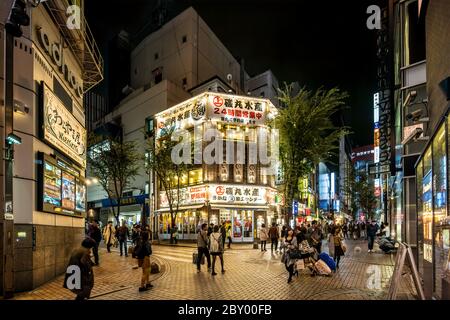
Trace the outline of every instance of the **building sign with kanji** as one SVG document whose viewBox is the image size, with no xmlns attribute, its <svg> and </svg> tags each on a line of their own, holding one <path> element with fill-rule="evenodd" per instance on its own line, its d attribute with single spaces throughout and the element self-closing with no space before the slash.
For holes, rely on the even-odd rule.
<svg viewBox="0 0 450 320">
<path fill-rule="evenodd" d="M 209 119 L 216 119 L 225 122 L 236 124 L 264 124 L 265 120 L 265 114 L 267 110 L 267 102 L 262 99 L 248 98 L 243 96 L 239 96 L 215 94 L 208 94 L 208 107 L 207 115 Z"/>
<path fill-rule="evenodd" d="M 241 204 L 250 204 L 267 205 L 266 188 L 248 186 L 240 185 L 222 185 L 210 184 L 208 190 L 209 188 L 209 199 L 211 203 L 218 203 Z"/>
<path fill-rule="evenodd" d="M 179 206 L 183 206 L 196 204 L 200 204 L 204 203 L 207 199 L 207 194 L 205 186 L 197 186 L 199 187 L 180 188 L 179 196 L 180 202 Z M 160 191 L 160 207 L 165 208 L 169 207 L 169 203 L 167 195 L 165 191 Z M 176 206 L 177 198 L 177 193 L 176 189 L 171 192 L 174 199 L 174 206 Z"/>
<path fill-rule="evenodd" d="M 199 120 L 203 120 L 206 114 L 207 102 L 207 95 L 200 95 L 202 96 L 197 96 L 173 107 L 163 112 L 156 115 L 156 119 L 157 123 L 156 132 L 157 137 L 162 136 L 172 129 L 177 129 L 191 127 Z"/>
</svg>

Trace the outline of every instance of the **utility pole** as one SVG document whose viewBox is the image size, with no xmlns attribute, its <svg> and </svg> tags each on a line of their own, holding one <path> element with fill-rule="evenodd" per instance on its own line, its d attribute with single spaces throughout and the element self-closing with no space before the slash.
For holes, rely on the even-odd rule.
<svg viewBox="0 0 450 320">
<path fill-rule="evenodd" d="M 4 299 L 8 299 L 13 297 L 15 289 L 14 282 L 14 221 L 13 198 L 13 172 L 14 150 L 14 144 L 21 144 L 21 138 L 15 135 L 13 127 L 14 117 L 14 37 L 21 37 L 22 33 L 21 26 L 28 26 L 30 23 L 30 19 L 26 12 L 26 0 L 14 0 L 8 19 L 5 25 L 5 43 L 4 66 L 5 70 L 4 79 L 4 90 L 5 94 L 4 113 L 4 135 L 5 139 L 4 156 L 4 170 L 3 189 L 4 193 L 2 196 L 4 203 L 4 207 L 0 209 L 1 214 L 0 218 L 1 220 L 3 239 L 1 239 L 3 243 L 2 262 L 2 286 L 1 288 Z"/>
</svg>

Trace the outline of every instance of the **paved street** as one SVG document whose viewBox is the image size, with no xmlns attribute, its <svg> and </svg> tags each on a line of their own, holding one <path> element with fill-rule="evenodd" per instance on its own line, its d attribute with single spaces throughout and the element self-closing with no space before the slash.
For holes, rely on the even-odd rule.
<svg viewBox="0 0 450 320">
<path fill-rule="evenodd" d="M 225 252 L 225 274 L 219 273 L 214 277 L 206 272 L 206 265 L 202 267 L 202 272 L 198 274 L 192 262 L 192 252 L 196 249 L 188 245 L 180 246 L 154 245 L 152 260 L 161 265 L 161 272 L 152 276 L 154 288 L 146 292 L 137 292 L 140 283 L 141 269 L 132 269 L 137 263 L 136 259 L 122 257 L 116 252 L 108 254 L 105 250 L 101 250 L 101 265 L 95 268 L 95 284 L 91 299 L 114 300 L 199 299 L 214 299 L 257 300 L 261 299 L 290 300 L 370 300 L 385 299 L 393 269 L 394 256 L 384 254 L 380 252 L 368 254 L 366 241 L 347 241 L 348 253 L 341 261 L 340 270 L 330 277 L 311 277 L 308 271 L 303 271 L 291 284 L 287 284 L 287 272 L 280 260 L 280 254 L 268 251 L 263 254 L 260 250 L 252 249 L 252 245 L 235 245 L 232 249 Z M 69 291 L 62 288 L 63 275 L 33 291 L 16 295 L 16 299 L 73 299 L 74 295 Z M 414 299 L 415 290 L 406 275 L 399 291 L 399 299 Z M 327 252 L 327 245 L 324 241 L 323 249 Z"/>
</svg>

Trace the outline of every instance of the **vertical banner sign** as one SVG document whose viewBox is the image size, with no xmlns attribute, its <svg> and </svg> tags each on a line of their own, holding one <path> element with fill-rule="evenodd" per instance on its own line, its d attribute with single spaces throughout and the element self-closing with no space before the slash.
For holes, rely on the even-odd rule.
<svg viewBox="0 0 450 320">
<path fill-rule="evenodd" d="M 377 31 L 377 57 L 378 61 L 377 76 L 377 85 L 378 91 L 374 96 L 374 117 L 376 115 L 377 119 L 375 129 L 375 139 L 376 139 L 374 148 L 375 152 L 375 163 L 379 163 L 382 165 L 390 165 L 391 159 L 391 85 L 391 59 L 390 40 L 391 36 L 389 30 L 389 16 L 388 7 L 382 9 L 381 29 Z"/>
</svg>

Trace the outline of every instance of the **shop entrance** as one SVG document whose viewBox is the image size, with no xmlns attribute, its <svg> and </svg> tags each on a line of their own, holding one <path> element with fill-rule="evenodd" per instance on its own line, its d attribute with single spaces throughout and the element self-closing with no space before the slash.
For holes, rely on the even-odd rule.
<svg viewBox="0 0 450 320">
<path fill-rule="evenodd" d="M 220 221 L 230 222 L 232 226 L 231 235 L 233 242 L 253 242 L 254 238 L 254 210 L 234 209 L 220 209 Z"/>
</svg>

